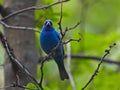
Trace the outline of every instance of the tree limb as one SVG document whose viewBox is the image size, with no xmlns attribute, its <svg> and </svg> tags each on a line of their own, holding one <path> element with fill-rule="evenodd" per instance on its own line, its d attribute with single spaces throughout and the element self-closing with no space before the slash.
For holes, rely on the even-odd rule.
<svg viewBox="0 0 120 90">
<path fill-rule="evenodd" d="M 46 9 L 52 6 L 62 3 L 69 1 L 70 0 L 61 0 L 63 1 L 58 1 L 48 5 L 40 6 L 34 6 L 23 9 L 16 11 L 8 15 L 1 19 L 3 21 L 11 17 L 24 12 L 32 10 L 41 9 Z"/>
<path fill-rule="evenodd" d="M 101 57 L 97 56 L 84 55 L 80 54 L 75 54 L 77 55 L 73 54 L 75 55 L 71 55 L 72 61 L 73 59 L 78 60 L 84 60 L 82 59 L 87 60 L 100 61 L 101 59 Z M 120 65 L 120 61 L 109 59 L 104 59 L 103 62 L 106 63 L 111 64 Z M 39 60 L 39 64 L 43 59 L 44 57 L 40 57 Z M 48 60 L 53 59 L 49 57 Z M 67 56 L 68 55 L 65 55 L 65 59 Z"/>
<path fill-rule="evenodd" d="M 5 23 L 2 21 L 0 21 L 0 25 L 1 23 L 5 28 L 18 30 L 27 30 L 36 32 L 40 33 L 40 31 L 35 29 L 36 28 L 27 27 L 19 26 L 15 26 L 9 25 Z"/>
<path fill-rule="evenodd" d="M 39 85 L 37 81 L 30 73 L 25 67 L 25 66 L 22 65 L 16 57 L 13 51 L 13 48 L 12 50 L 8 42 L 7 41 L 6 37 L 0 32 L 0 38 L 3 45 L 11 61 L 11 63 L 15 65 L 16 67 L 16 69 L 17 67 L 19 71 L 20 70 L 26 74 L 36 85 Z"/>
<path fill-rule="evenodd" d="M 108 50 L 105 50 L 105 53 L 98 64 L 98 65 L 96 69 L 88 81 L 83 87 L 81 90 L 83 90 L 92 82 L 94 78 L 97 74 L 104 59 L 109 53 L 110 55 L 110 51 L 112 48 L 113 47 L 117 44 L 115 43 L 112 45 L 110 45 Z"/>
</svg>

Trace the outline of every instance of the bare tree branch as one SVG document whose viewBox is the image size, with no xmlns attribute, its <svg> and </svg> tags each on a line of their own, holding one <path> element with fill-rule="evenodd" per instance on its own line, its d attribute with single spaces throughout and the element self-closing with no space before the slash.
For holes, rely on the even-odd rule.
<svg viewBox="0 0 120 90">
<path fill-rule="evenodd" d="M 58 24 L 61 36 L 62 35 L 63 37 L 62 25 L 61 26 L 62 20 L 62 8 L 63 4 L 61 2 L 60 11 L 60 18 Z M 61 1 L 63 0 L 59 0 Z"/>
<path fill-rule="evenodd" d="M 100 61 L 101 59 L 101 57 L 97 56 L 84 55 L 79 54 L 77 55 L 72 55 L 72 58 L 75 58 L 77 60 L 78 59 L 82 59 L 87 60 L 90 59 L 88 60 Z M 120 61 L 111 59 L 104 59 L 103 62 L 106 63 L 111 64 L 120 65 Z"/>
<path fill-rule="evenodd" d="M 2 21 L 0 21 L 0 25 L 1 23 L 5 28 L 18 30 L 27 30 L 36 32 L 40 33 L 40 31 L 35 29 L 35 28 L 26 27 L 20 26 L 22 27 L 18 26 L 12 26 L 7 24 Z"/>
<path fill-rule="evenodd" d="M 45 60 L 41 62 L 41 68 L 40 66 L 41 74 L 41 78 L 39 84 L 39 85 L 41 89 L 42 90 L 44 90 L 42 86 L 43 78 L 44 75 L 43 68 Z"/>
<path fill-rule="evenodd" d="M 83 87 L 81 90 L 83 90 L 92 82 L 94 78 L 97 74 L 102 63 L 105 57 L 109 54 L 111 49 L 113 49 L 111 48 L 117 44 L 115 42 L 114 44 L 110 46 L 108 50 L 105 50 L 105 53 L 101 59 L 96 69 L 91 77 L 88 81 Z"/>
<path fill-rule="evenodd" d="M 6 16 L 0 20 L 0 24 L 1 24 L 6 28 L 11 29 L 22 30 L 26 30 L 38 32 L 40 33 L 40 31 L 35 29 L 35 28 L 26 27 L 20 26 L 22 27 L 18 26 L 15 26 L 9 25 L 3 22 L 5 20 L 15 15 L 25 12 L 30 10 L 41 9 L 46 9 L 57 4 L 60 4 L 61 2 L 61 6 L 63 2 L 66 2 L 70 0 L 61 0 L 63 1 L 58 1 L 54 3 L 48 5 L 40 6 L 36 6 L 30 7 L 16 11 Z M 61 12 L 62 14 L 62 10 L 61 8 Z M 62 15 L 61 13 L 61 17 L 62 19 Z M 60 19 L 60 21 L 61 21 L 61 20 Z M 61 29 L 62 29 L 62 28 L 61 27 Z"/>
<path fill-rule="evenodd" d="M 75 41 L 80 42 L 81 38 L 77 39 L 71 39 L 73 38 L 69 39 L 68 41 L 63 42 L 63 44 L 66 44 L 70 42 Z"/>
<path fill-rule="evenodd" d="M 39 85 L 37 81 L 30 73 L 25 67 L 25 66 L 22 65 L 19 61 L 20 60 L 17 60 L 15 55 L 13 51 L 13 49 L 11 49 L 10 45 L 9 45 L 5 36 L 0 32 L 0 38 L 3 45 L 12 63 L 13 64 L 20 70 L 26 74 L 36 85 L 36 88 L 38 84 Z"/>
<path fill-rule="evenodd" d="M 70 0 L 61 0 L 63 1 L 58 1 L 48 5 L 40 6 L 34 6 L 23 9 L 16 11 L 8 15 L 1 19 L 1 21 L 3 21 L 11 17 L 24 12 L 32 10 L 41 9 L 46 9 L 52 6 L 62 3 L 69 1 Z"/>
<path fill-rule="evenodd" d="M 87 55 L 75 54 L 77 55 L 71 55 L 71 58 L 74 58 L 71 60 L 80 60 L 80 61 L 84 59 L 85 60 L 99 61 L 101 60 L 101 57 L 97 56 L 93 56 Z M 120 65 L 120 61 L 109 59 L 104 59 L 103 62 L 105 63 L 118 65 L 119 66 Z M 41 61 L 41 59 L 42 61 L 44 57 L 40 57 L 39 60 L 39 64 Z M 50 58 L 49 56 L 48 60 L 52 59 Z M 65 55 L 65 59 L 67 56 L 68 55 Z"/>
<path fill-rule="evenodd" d="M 79 22 L 77 22 L 74 26 L 67 29 L 67 30 L 71 30 L 75 29 L 79 24 L 80 26 L 81 21 Z"/>
</svg>

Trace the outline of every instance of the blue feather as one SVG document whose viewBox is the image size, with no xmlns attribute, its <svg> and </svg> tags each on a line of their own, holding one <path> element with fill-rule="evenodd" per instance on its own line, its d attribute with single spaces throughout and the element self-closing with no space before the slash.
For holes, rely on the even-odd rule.
<svg viewBox="0 0 120 90">
<path fill-rule="evenodd" d="M 60 36 L 58 32 L 57 32 L 53 26 L 52 21 L 50 20 L 46 20 L 44 23 L 41 34 L 40 35 L 40 43 L 41 47 L 46 54 L 49 54 L 53 49 L 53 48 L 57 47 L 56 46 L 60 41 Z M 64 60 L 63 62 L 64 58 L 64 51 L 63 46 L 61 43 L 58 48 L 53 52 L 52 56 L 54 59 L 58 66 L 59 71 L 61 79 L 61 80 L 68 79 L 69 78 L 64 66 Z"/>
</svg>

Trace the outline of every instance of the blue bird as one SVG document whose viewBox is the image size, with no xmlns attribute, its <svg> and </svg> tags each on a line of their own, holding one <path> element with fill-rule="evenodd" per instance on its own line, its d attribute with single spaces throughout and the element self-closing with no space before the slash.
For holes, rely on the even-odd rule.
<svg viewBox="0 0 120 90">
<path fill-rule="evenodd" d="M 49 54 L 53 49 L 54 47 L 55 49 L 56 45 L 60 42 L 60 36 L 58 32 L 57 32 L 53 26 L 53 25 L 51 20 L 46 20 L 44 23 L 42 30 L 40 34 L 40 43 L 41 47 L 46 54 Z M 57 49 L 52 53 L 52 56 L 57 64 L 58 67 L 61 80 L 68 79 L 69 79 L 68 75 L 65 69 L 64 62 L 64 51 L 63 46 L 61 43 L 58 48 L 57 46 Z"/>
</svg>

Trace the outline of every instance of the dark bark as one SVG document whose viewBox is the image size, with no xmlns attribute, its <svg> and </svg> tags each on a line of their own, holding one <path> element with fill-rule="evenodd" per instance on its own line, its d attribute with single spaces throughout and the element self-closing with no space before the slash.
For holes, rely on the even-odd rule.
<svg viewBox="0 0 120 90">
<path fill-rule="evenodd" d="M 9 14 L 9 10 L 1 5 L 0 6 L 0 13 L 2 17 L 4 17 Z"/>
<path fill-rule="evenodd" d="M 36 77 L 36 71 L 38 59 L 35 40 L 35 33 L 31 31 L 23 31 L 13 30 L 5 29 L 5 34 L 8 40 L 11 47 L 14 51 L 15 54 L 19 60 L 21 60 L 20 62 L 27 68 L 34 77 Z M 27 78 L 27 76 L 20 72 L 16 71 L 15 67 L 13 65 L 10 61 L 6 55 L 5 68 L 5 86 L 9 85 L 11 83 L 15 82 L 16 78 L 16 72 L 19 76 L 20 82 L 20 84 L 26 85 L 29 82 L 31 81 Z M 8 19 L 10 20 L 6 20 L 6 23 L 10 25 L 23 26 L 31 27 L 35 27 L 34 12 L 35 11 L 30 11 L 23 13 L 15 16 L 11 18 Z M 36 0 L 9 0 L 10 2 L 7 6 L 9 7 L 12 12 L 18 10 L 31 6 L 34 6 L 36 2 Z M 12 87 L 14 88 L 9 88 L 6 90 L 23 90 L 23 89 Z M 6 1 L 7 3 L 7 0 Z"/>
</svg>

